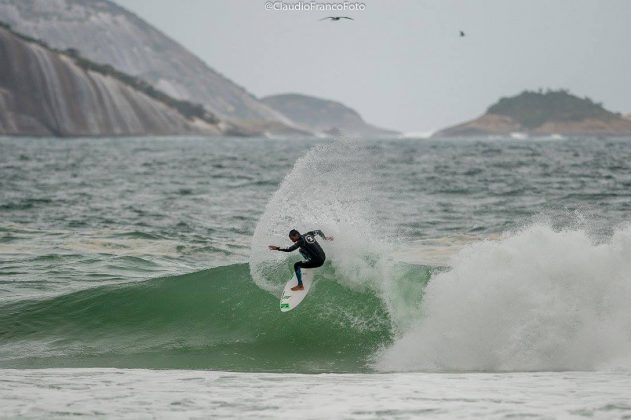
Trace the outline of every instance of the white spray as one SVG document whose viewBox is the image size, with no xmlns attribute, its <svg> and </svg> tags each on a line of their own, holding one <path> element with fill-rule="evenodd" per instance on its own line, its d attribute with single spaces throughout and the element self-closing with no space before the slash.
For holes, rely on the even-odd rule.
<svg viewBox="0 0 631 420">
<path fill-rule="evenodd" d="M 342 141 L 317 146 L 297 161 L 267 205 L 253 236 L 250 259 L 250 269 L 252 277 L 258 286 L 274 294 L 279 294 L 284 284 L 292 275 L 290 262 L 299 257 L 267 250 L 267 244 L 289 246 L 288 231 L 294 228 L 303 233 L 313 229 L 322 229 L 326 235 L 334 236 L 334 241 L 320 241 L 327 255 L 327 259 L 334 271 L 334 280 L 346 287 L 356 290 L 371 289 L 383 300 L 393 319 L 395 327 L 398 323 L 396 293 L 390 292 L 397 287 L 397 269 L 391 257 L 391 246 L 383 227 L 377 220 L 371 205 L 375 159 L 372 158 L 369 148 L 353 141 Z"/>
<path fill-rule="evenodd" d="M 354 257 L 363 258 L 370 248 L 378 245 L 376 230 L 371 220 L 369 199 L 371 171 L 366 161 L 359 156 L 357 146 L 349 142 L 318 145 L 297 161 L 267 205 L 253 236 L 250 263 L 252 277 L 259 286 L 271 292 L 277 292 L 290 275 L 285 261 L 288 254 L 267 251 L 268 243 L 289 246 L 288 231 L 295 228 L 302 232 L 319 229 L 336 239 L 332 242 L 321 242 L 329 259 L 339 270 L 353 272 L 347 273 L 359 283 L 363 275 L 354 270 L 362 271 L 363 263 L 347 263 Z M 348 265 L 341 264 L 344 260 Z"/>
<path fill-rule="evenodd" d="M 544 224 L 537 224 L 497 241 L 484 241 L 468 246 L 452 258 L 450 270 L 435 276 L 425 290 L 422 319 L 378 359 L 377 367 L 383 370 L 473 370 L 477 371 L 595 369 L 628 364 L 631 353 L 631 227 L 619 228 L 607 243 L 595 244 L 584 230 L 557 231 Z"/>
</svg>

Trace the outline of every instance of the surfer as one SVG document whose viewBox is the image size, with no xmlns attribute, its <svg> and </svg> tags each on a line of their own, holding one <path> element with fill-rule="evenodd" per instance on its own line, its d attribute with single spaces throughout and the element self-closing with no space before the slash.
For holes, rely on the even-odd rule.
<svg viewBox="0 0 631 420">
<path fill-rule="evenodd" d="M 293 229 L 289 233 L 289 238 L 295 243 L 288 248 L 282 248 L 272 245 L 268 247 L 271 250 L 286 252 L 291 252 L 297 249 L 306 260 L 294 263 L 294 268 L 298 282 L 297 286 L 291 287 L 291 291 L 304 290 L 301 268 L 316 268 L 321 266 L 325 263 L 326 255 L 316 240 L 315 235 L 318 235 L 326 240 L 333 240 L 333 237 L 326 237 L 321 230 L 315 230 L 302 235 L 297 230 Z"/>
</svg>

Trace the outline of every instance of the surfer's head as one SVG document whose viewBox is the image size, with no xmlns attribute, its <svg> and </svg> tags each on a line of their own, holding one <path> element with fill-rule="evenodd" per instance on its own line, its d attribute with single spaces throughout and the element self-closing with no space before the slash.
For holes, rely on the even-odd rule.
<svg viewBox="0 0 631 420">
<path fill-rule="evenodd" d="M 297 242 L 300 238 L 300 234 L 297 230 L 293 229 L 289 232 L 289 237 L 293 242 Z"/>
</svg>

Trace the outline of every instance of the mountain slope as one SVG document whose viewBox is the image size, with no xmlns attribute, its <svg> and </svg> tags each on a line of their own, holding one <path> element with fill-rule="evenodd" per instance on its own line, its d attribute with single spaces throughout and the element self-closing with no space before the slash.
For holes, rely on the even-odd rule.
<svg viewBox="0 0 631 420">
<path fill-rule="evenodd" d="M 606 110 L 601 104 L 595 103 L 588 98 L 579 98 L 564 90 L 540 92 L 525 91 L 513 97 L 503 98 L 488 108 L 486 113 L 477 119 L 444 129 L 436 133 L 433 137 L 450 137 L 492 135 L 509 135 L 517 132 L 535 136 L 556 134 L 574 136 L 626 136 L 631 135 L 631 120 L 624 118 L 619 114 Z"/>
<path fill-rule="evenodd" d="M 204 134 L 221 134 L 223 129 L 216 118 L 193 104 L 175 100 L 158 92 L 144 91 L 133 84 L 133 77 L 123 81 L 123 75 L 80 58 L 54 51 L 32 40 L 26 39 L 0 26 L 0 135 L 61 136 Z"/>
<path fill-rule="evenodd" d="M 395 131 L 383 129 L 366 123 L 356 111 L 338 102 L 300 94 L 279 94 L 262 98 L 263 102 L 283 114 L 296 123 L 311 131 L 337 135 L 341 134 L 352 136 L 372 136 L 395 135 Z"/>
<path fill-rule="evenodd" d="M 213 113 L 230 119 L 250 121 L 263 128 L 274 127 L 286 128 L 292 125 L 287 119 L 258 100 L 242 88 L 212 69 L 183 47 L 132 13 L 107 0 L 0 0 L 0 19 L 11 25 L 16 31 L 41 40 L 58 49 L 72 48 L 78 50 L 81 55 L 95 62 L 108 64 L 121 71 L 141 78 L 171 96 L 202 104 Z"/>
</svg>

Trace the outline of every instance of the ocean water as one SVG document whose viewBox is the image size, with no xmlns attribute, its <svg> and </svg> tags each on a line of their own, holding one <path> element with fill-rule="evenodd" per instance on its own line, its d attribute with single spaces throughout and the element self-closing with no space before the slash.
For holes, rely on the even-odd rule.
<svg viewBox="0 0 631 420">
<path fill-rule="evenodd" d="M 631 139 L 304 140 L 173 138 L 51 139 L 1 138 L 0 149 L 0 417 L 59 417 L 75 415 L 114 417 L 355 417 L 359 418 L 556 417 L 626 418 L 631 410 Z M 291 229 L 320 229 L 336 238 L 323 244 L 328 257 L 307 300 L 293 312 L 278 311 L 278 297 L 298 256 L 268 251 L 267 244 L 285 245 Z"/>
</svg>

